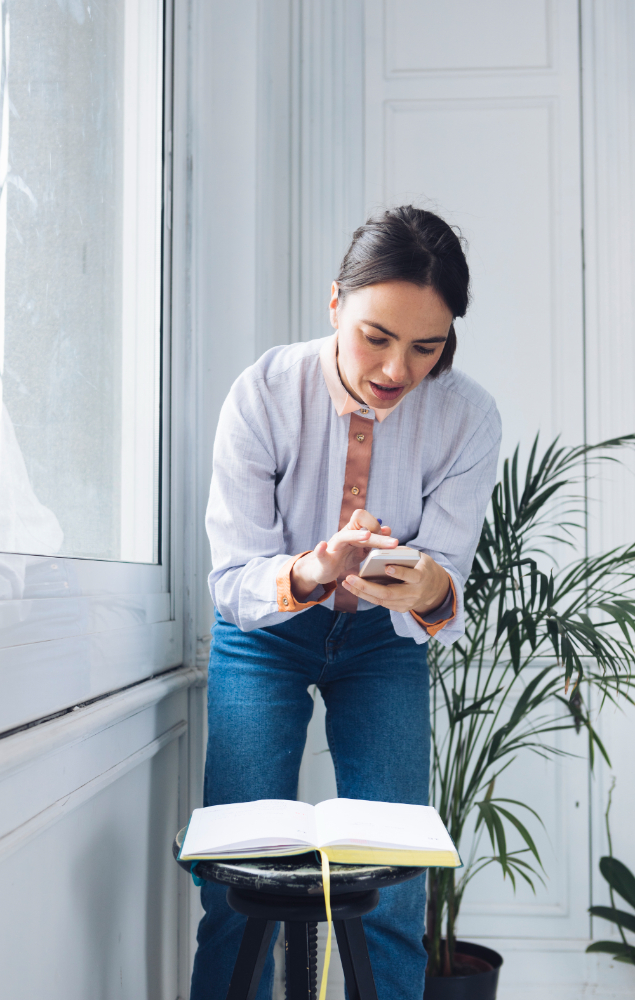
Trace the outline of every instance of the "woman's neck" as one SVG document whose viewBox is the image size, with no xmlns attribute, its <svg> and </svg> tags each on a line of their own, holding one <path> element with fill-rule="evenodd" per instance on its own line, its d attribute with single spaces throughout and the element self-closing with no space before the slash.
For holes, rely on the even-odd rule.
<svg viewBox="0 0 635 1000">
<path fill-rule="evenodd" d="M 340 364 L 339 353 L 339 347 L 336 353 L 336 364 L 339 378 L 343 386 L 351 397 L 362 405 L 367 405 L 365 401 L 358 396 L 353 390 L 348 382 Z"/>
</svg>

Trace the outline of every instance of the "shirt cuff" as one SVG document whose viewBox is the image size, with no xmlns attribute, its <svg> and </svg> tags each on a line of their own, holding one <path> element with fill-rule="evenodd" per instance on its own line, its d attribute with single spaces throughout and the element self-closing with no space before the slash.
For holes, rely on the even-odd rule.
<svg viewBox="0 0 635 1000">
<path fill-rule="evenodd" d="M 413 610 L 409 611 L 411 615 L 426 631 L 432 637 L 451 621 L 453 620 L 456 614 L 457 604 L 456 593 L 454 583 L 450 575 L 448 574 L 451 592 L 438 610 L 441 614 L 441 618 L 433 622 L 426 622 Z M 444 618 L 443 615 L 447 614 L 449 602 L 451 601 L 452 612 L 450 616 Z"/>
<path fill-rule="evenodd" d="M 313 550 L 308 550 L 290 558 L 282 567 L 276 579 L 278 612 L 296 612 L 324 602 L 336 590 L 337 580 L 323 585 L 324 594 L 317 600 L 310 600 L 304 603 L 297 601 L 292 593 L 290 575 L 294 564 L 305 555 L 309 554 Z"/>
</svg>

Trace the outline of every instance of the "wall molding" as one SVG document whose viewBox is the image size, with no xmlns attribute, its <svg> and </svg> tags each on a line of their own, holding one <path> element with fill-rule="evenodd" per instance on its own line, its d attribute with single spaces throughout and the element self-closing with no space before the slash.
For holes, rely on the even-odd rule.
<svg viewBox="0 0 635 1000">
<path fill-rule="evenodd" d="M 635 8 L 630 0 L 582 0 L 581 15 L 584 158 L 584 222 L 586 314 L 586 413 L 587 439 L 594 442 L 635 429 L 635 397 L 632 390 L 635 373 L 635 96 Z M 591 552 L 632 541 L 633 477 L 635 462 L 629 459 L 624 470 L 605 471 L 590 482 L 589 544 Z"/>
<path fill-rule="evenodd" d="M 394 60 L 395 42 L 393 31 L 392 4 L 387 0 L 381 0 L 384 38 L 383 53 L 384 76 L 386 80 L 405 78 L 410 79 L 438 77 L 488 77 L 517 75 L 532 76 L 552 74 L 558 71 L 554 64 L 554 44 L 555 20 L 552 0 L 546 0 L 546 42 L 547 60 L 545 64 L 530 65 L 490 66 L 484 67 L 474 66 L 438 67 L 427 69 L 420 67 L 391 68 L 391 64 Z"/>
<path fill-rule="evenodd" d="M 186 734 L 188 727 L 186 720 L 181 720 L 152 741 L 67 795 L 59 799 L 30 819 L 0 839 L 0 862 L 38 836 L 55 823 L 86 802 L 99 792 L 145 761 L 152 757 L 171 742 Z"/>
<path fill-rule="evenodd" d="M 59 718 L 0 740 L 0 777 L 5 778 L 12 773 L 63 748 L 67 748 L 109 727 L 145 710 L 178 691 L 193 686 L 204 686 L 206 682 L 205 673 L 195 668 L 184 668 L 152 679 L 85 707 L 80 708 Z"/>
<path fill-rule="evenodd" d="M 290 259 L 288 321 L 288 341 L 308 340 L 329 334 L 328 293 L 353 232 L 364 220 L 364 0 L 323 0 L 319 5 L 306 0 L 291 0 L 292 29 L 290 39 L 291 124 L 289 141 L 290 175 L 290 200 L 288 250 Z"/>
</svg>

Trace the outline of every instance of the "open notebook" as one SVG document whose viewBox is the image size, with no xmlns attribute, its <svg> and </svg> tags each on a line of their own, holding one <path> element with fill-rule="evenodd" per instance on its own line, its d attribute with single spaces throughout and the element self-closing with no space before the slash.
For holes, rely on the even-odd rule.
<svg viewBox="0 0 635 1000">
<path fill-rule="evenodd" d="M 197 809 L 193 812 L 178 860 L 229 859 L 300 854 L 312 850 L 322 851 L 332 863 L 383 864 L 428 867 L 460 867 L 461 861 L 454 845 L 436 810 L 432 807 L 338 798 L 324 801 L 315 806 L 297 801 L 269 799 Z"/>
</svg>

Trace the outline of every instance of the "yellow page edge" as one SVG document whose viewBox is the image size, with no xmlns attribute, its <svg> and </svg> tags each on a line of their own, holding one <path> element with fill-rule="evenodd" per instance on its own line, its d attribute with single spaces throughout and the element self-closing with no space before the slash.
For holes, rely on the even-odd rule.
<svg viewBox="0 0 635 1000">
<path fill-rule="evenodd" d="M 227 861 L 247 860 L 257 858 L 273 858 L 287 857 L 309 853 L 314 850 L 324 852 L 331 863 L 350 864 L 370 864 L 415 867 L 439 867 L 458 868 L 463 866 L 459 854 L 451 851 L 414 851 L 379 848 L 356 848 L 334 845 L 327 848 L 312 848 L 303 846 L 284 851 L 260 852 L 233 854 L 210 854 L 180 855 L 178 860 L 189 861 L 214 860 Z"/>
<path fill-rule="evenodd" d="M 451 851 L 431 851 L 397 850 L 385 848 L 353 848 L 345 846 L 332 845 L 326 848 L 322 848 L 331 862 L 336 863 L 389 865 L 394 866 L 435 867 L 444 867 L 455 868 L 462 867 L 462 862 L 458 853 Z"/>
</svg>

